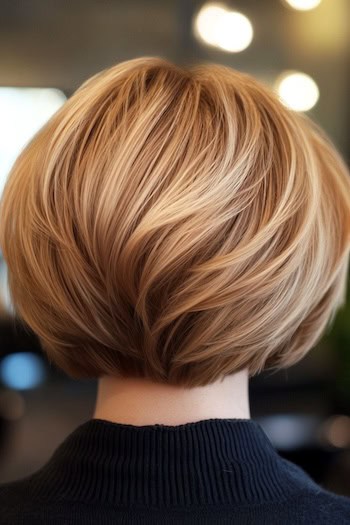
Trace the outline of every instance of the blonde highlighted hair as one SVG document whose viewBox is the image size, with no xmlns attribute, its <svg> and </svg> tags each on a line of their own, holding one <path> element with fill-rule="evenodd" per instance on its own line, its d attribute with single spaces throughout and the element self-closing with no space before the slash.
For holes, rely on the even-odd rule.
<svg viewBox="0 0 350 525">
<path fill-rule="evenodd" d="M 350 178 L 345 162 L 322 130 L 306 116 L 288 110 L 269 89 L 250 76 L 221 65 L 201 64 L 181 67 L 159 57 L 142 57 L 105 69 L 84 82 L 23 150 L 13 167 L 3 193 L 0 211 L 0 243 L 8 269 L 9 291 L 18 316 L 37 334 L 49 359 L 73 378 L 96 378 L 104 375 L 146 377 L 154 381 L 190 387 L 205 385 L 247 367 L 253 376 L 265 368 L 285 368 L 297 362 L 316 344 L 345 300 L 350 242 Z"/>
</svg>

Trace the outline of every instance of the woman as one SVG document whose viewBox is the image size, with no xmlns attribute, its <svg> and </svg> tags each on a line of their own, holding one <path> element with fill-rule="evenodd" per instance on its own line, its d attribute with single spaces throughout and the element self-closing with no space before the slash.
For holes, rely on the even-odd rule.
<svg viewBox="0 0 350 525">
<path fill-rule="evenodd" d="M 11 172 L 1 201 L 0 242 L 9 271 L 9 288 L 18 315 L 38 336 L 49 359 L 73 378 L 99 378 L 97 400 L 93 416 L 69 435 L 39 472 L 13 483 L 0 486 L 1 524 L 224 523 L 255 524 L 350 524 L 350 500 L 326 491 L 298 467 L 280 457 L 259 425 L 249 417 L 248 378 L 267 368 L 287 368 L 301 359 L 318 341 L 345 299 L 350 241 L 350 179 L 345 163 L 322 131 L 306 117 L 286 109 L 268 89 L 248 75 L 215 64 L 180 67 L 161 58 L 144 57 L 123 62 L 88 79 L 36 135 L 19 156 Z"/>
</svg>

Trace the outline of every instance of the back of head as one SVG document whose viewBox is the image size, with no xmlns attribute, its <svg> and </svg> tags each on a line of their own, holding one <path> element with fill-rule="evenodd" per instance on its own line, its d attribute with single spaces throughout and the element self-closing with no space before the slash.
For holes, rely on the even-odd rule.
<svg viewBox="0 0 350 525">
<path fill-rule="evenodd" d="M 287 367 L 297 362 L 316 344 L 345 299 L 350 241 L 350 180 L 346 165 L 326 135 L 310 119 L 285 108 L 270 90 L 251 77 L 221 65 L 205 64 L 181 67 L 161 58 L 144 57 L 124 62 L 89 78 L 33 138 L 13 165 L 0 205 L 0 242 L 8 268 L 10 294 L 18 316 L 36 332 L 49 359 L 73 377 L 136 376 L 176 385 L 201 386 L 247 367 L 251 376 L 266 368 Z"/>
</svg>

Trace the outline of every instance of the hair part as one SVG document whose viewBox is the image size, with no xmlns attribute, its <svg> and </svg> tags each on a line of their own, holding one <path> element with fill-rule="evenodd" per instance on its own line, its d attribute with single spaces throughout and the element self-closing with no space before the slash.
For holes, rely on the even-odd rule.
<svg viewBox="0 0 350 525">
<path fill-rule="evenodd" d="M 208 384 L 247 367 L 251 376 L 267 368 L 290 367 L 315 346 L 345 300 L 349 259 L 350 229 L 350 176 L 344 161 L 326 134 L 307 117 L 287 109 L 269 89 L 250 76 L 221 65 L 203 64 L 181 67 L 159 57 L 144 57 L 130 60 L 104 70 L 87 80 L 37 133 L 16 160 L 4 189 L 0 210 L 0 243 L 8 269 L 9 293 L 19 318 L 36 333 L 49 359 L 73 378 L 95 378 L 105 375 L 143 377 L 159 382 L 190 387 Z"/>
</svg>

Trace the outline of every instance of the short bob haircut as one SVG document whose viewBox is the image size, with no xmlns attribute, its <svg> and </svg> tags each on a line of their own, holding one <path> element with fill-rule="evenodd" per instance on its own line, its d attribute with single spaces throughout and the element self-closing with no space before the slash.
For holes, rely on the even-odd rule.
<svg viewBox="0 0 350 525">
<path fill-rule="evenodd" d="M 121 377 L 143 377 L 153 381 L 188 387 L 203 386 L 248 367 L 250 377 L 265 369 L 279 369 L 296 363 L 316 344 L 345 301 L 350 245 L 350 180 L 347 165 L 323 131 L 306 116 L 287 109 L 273 92 L 250 76 L 221 65 L 201 63 L 181 67 L 161 57 L 144 57 L 126 61 L 104 70 L 86 80 L 25 147 L 12 168 L 1 200 L 0 241 L 7 267 L 9 291 L 17 316 L 36 333 L 49 360 L 73 378 L 96 378 L 106 375 Z"/>
</svg>

